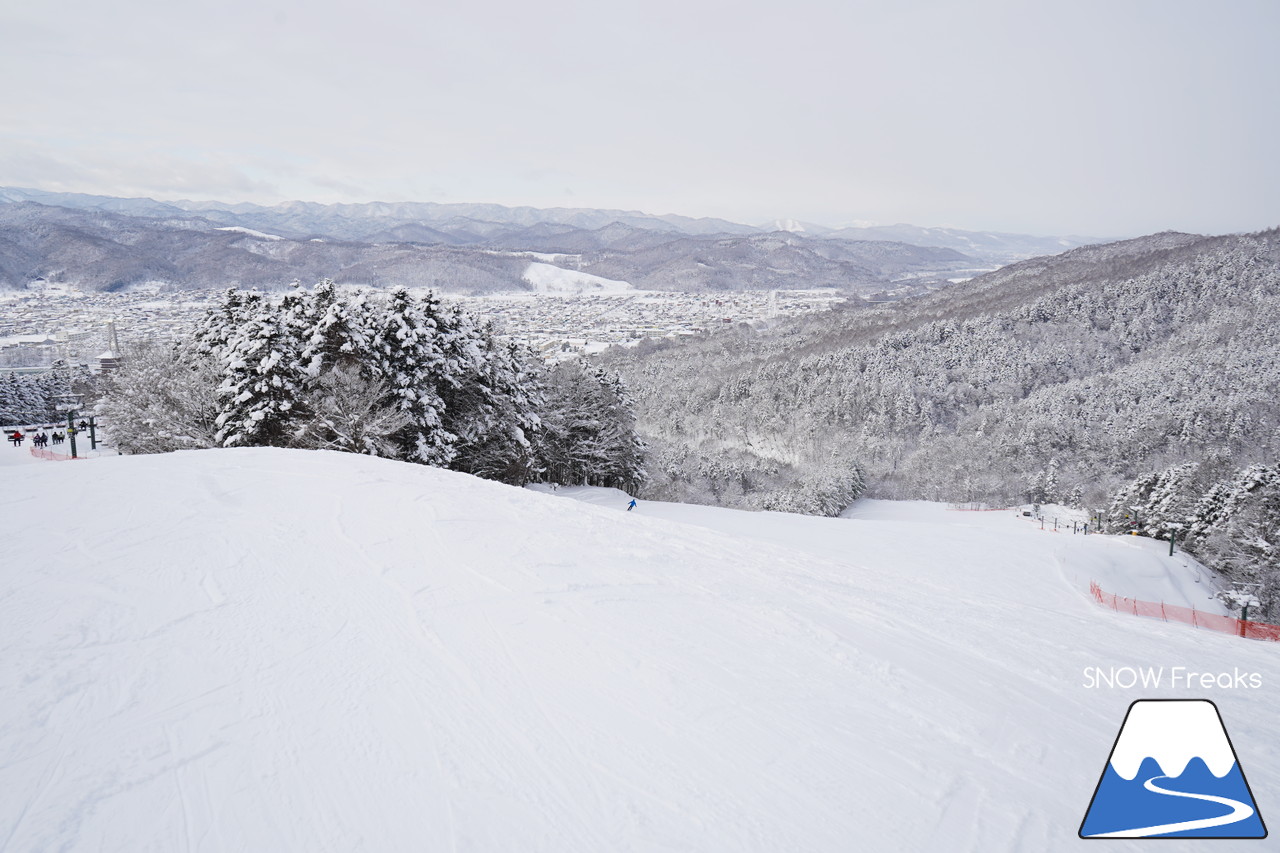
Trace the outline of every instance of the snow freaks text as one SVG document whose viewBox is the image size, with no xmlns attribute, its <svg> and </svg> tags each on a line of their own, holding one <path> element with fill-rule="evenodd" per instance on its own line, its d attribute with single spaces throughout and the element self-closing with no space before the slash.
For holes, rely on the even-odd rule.
<svg viewBox="0 0 1280 853">
<path fill-rule="evenodd" d="M 1263 688 L 1261 673 L 1241 671 L 1237 666 L 1230 671 L 1207 672 L 1183 666 L 1155 667 L 1112 666 L 1108 667 L 1089 666 L 1083 669 L 1083 686 L 1087 689 L 1112 688 L 1128 689 L 1138 687 L 1146 689 L 1170 688 L 1175 689 L 1215 689 L 1230 690 Z"/>
</svg>

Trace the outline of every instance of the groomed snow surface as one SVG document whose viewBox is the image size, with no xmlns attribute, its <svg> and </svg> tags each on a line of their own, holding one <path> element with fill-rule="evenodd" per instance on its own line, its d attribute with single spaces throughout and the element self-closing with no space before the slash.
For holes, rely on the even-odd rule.
<svg viewBox="0 0 1280 853">
<path fill-rule="evenodd" d="M 240 226 L 228 226 L 215 229 L 220 231 L 240 233 L 248 236 L 270 241 L 280 241 L 284 239 L 283 237 Z"/>
<path fill-rule="evenodd" d="M 1120 538 L 1046 532 L 1012 513 L 952 512 L 938 505 L 859 502 L 840 520 L 643 502 L 631 513 L 617 491 L 516 489 L 450 472 L 349 455 L 262 448 L 4 466 L 0 512 L 0 850 L 171 851 L 1040 851 L 1070 849 L 1129 703 L 1138 697 L 1215 699 L 1265 820 L 1280 800 L 1280 751 L 1275 736 L 1279 646 L 1108 612 L 1087 598 L 1090 577 L 1123 594 L 1160 591 L 1208 598 L 1176 559 Z M 1157 666 L 1262 673 L 1262 689 L 1087 689 L 1086 667 Z M 1172 841 L 1161 850 L 1201 850 L 1194 841 Z"/>
<path fill-rule="evenodd" d="M 629 282 L 609 279 L 586 273 L 562 268 L 549 263 L 533 262 L 528 265 L 522 277 L 525 282 L 531 285 L 535 292 L 545 294 L 623 293 L 635 290 Z"/>
</svg>

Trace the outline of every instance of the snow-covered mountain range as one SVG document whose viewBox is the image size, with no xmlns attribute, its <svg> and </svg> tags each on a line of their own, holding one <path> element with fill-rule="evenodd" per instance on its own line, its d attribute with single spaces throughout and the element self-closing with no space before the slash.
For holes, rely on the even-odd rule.
<svg viewBox="0 0 1280 853">
<path fill-rule="evenodd" d="M 466 293 L 527 289 L 524 266 L 502 256 L 503 251 L 574 254 L 576 271 L 627 282 L 638 288 L 664 290 L 784 289 L 833 287 L 855 293 L 877 292 L 903 280 L 944 284 L 949 277 L 1079 245 L 1084 238 L 1042 238 L 896 226 L 886 229 L 830 229 L 788 221 L 758 227 L 717 220 L 616 210 L 511 208 L 487 204 L 384 203 L 326 205 L 293 201 L 273 206 L 187 201 L 164 202 L 0 187 L 0 287 L 23 287 L 34 281 L 66 281 L 91 289 L 112 290 L 156 280 L 180 287 L 281 286 L 297 278 L 333 277 L 339 281 L 377 285 L 396 283 Z"/>
<path fill-rule="evenodd" d="M 976 258 L 1002 263 L 1038 256 L 1054 255 L 1074 247 L 1108 241 L 1096 237 L 1073 236 L 1039 236 L 989 231 L 981 232 L 948 227 L 925 227 L 903 223 L 893 224 L 878 224 L 863 222 L 833 227 L 818 225 L 793 219 L 781 219 L 771 223 L 765 228 L 831 239 L 866 240 L 898 242 L 912 245 L 950 248 Z"/>
</svg>

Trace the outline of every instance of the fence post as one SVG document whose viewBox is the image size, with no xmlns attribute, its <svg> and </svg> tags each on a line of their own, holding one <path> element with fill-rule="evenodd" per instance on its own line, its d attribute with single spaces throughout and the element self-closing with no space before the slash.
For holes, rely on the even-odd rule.
<svg viewBox="0 0 1280 853">
<path fill-rule="evenodd" d="M 1197 614 L 1196 609 L 1193 604 L 1192 609 L 1192 622 L 1193 626 L 1198 627 Z"/>
<path fill-rule="evenodd" d="M 1166 616 L 1164 601 L 1161 602 L 1161 607 L 1162 619 L 1167 622 L 1167 614 Z"/>
</svg>

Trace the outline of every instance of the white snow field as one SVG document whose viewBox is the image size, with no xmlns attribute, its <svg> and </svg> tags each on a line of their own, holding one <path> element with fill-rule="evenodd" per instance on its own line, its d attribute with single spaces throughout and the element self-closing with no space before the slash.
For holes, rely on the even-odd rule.
<svg viewBox="0 0 1280 853">
<path fill-rule="evenodd" d="M 548 495 L 424 467 L 335 453 L 246 449 L 9 465 L 0 471 L 0 850 L 149 851 L 1050 851 L 1076 848 L 1078 829 L 1130 701 L 1142 697 L 1210 698 L 1217 702 L 1264 821 L 1280 811 L 1280 747 L 1276 739 L 1279 646 L 1106 611 L 1086 597 L 1088 579 L 1198 594 L 1175 562 L 1128 541 L 1042 532 L 1010 513 L 954 513 L 935 505 L 860 502 L 841 520 L 647 503 L 628 513 L 622 493 L 563 489 Z M 1083 669 L 1089 667 L 1139 666 L 1261 673 L 1261 688 L 1086 688 Z M 1201 850 L 1195 841 L 1169 840 L 1161 850 Z"/>
<path fill-rule="evenodd" d="M 548 294 L 619 293 L 634 292 L 633 286 L 628 282 L 609 279 L 587 273 L 562 268 L 549 263 L 533 262 L 528 265 L 522 277 L 537 293 Z"/>
<path fill-rule="evenodd" d="M 219 231 L 240 233 L 248 236 L 271 241 L 280 241 L 284 239 L 282 236 L 262 232 L 254 229 L 238 226 L 228 226 L 214 229 Z"/>
</svg>

